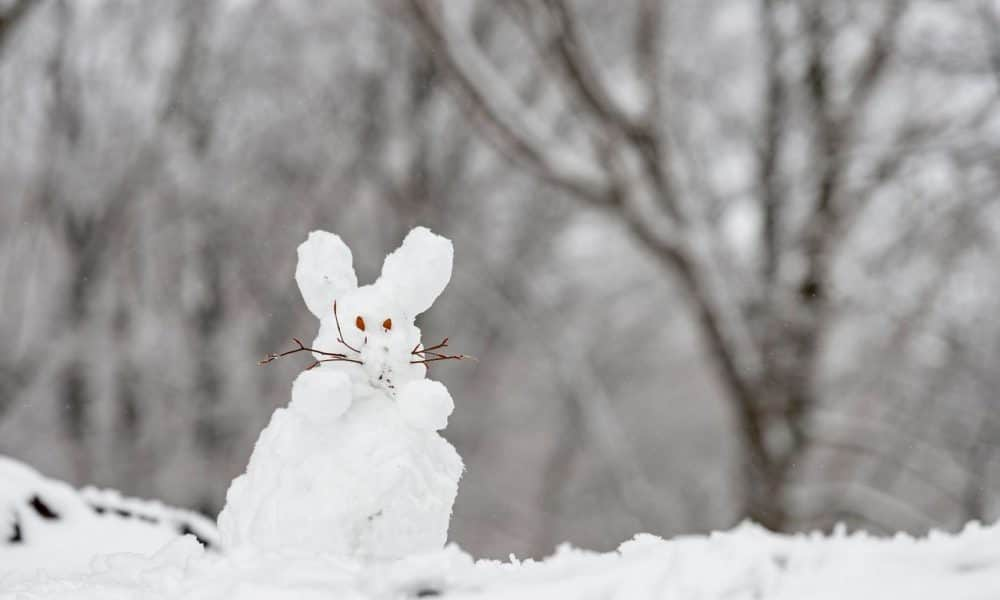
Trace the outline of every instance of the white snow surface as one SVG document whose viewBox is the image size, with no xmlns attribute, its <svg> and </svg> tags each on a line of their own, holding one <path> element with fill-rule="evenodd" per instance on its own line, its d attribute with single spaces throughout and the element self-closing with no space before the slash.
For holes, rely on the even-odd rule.
<svg viewBox="0 0 1000 600">
<path fill-rule="evenodd" d="M 421 332 L 414 324 L 415 316 L 428 309 L 450 280 L 453 254 L 451 242 L 420 227 L 408 233 L 401 247 L 387 257 L 380 278 L 373 284 L 358 288 L 348 247 L 334 234 L 314 231 L 299 248 L 296 280 L 307 306 L 320 320 L 320 331 L 312 346 L 316 360 L 327 361 L 301 373 L 294 382 L 290 406 L 277 410 L 257 441 L 245 473 L 232 482 L 219 522 L 223 545 L 228 549 L 283 550 L 387 559 L 443 549 L 463 464 L 455 449 L 436 431 L 446 426 L 454 401 L 443 384 L 425 379 L 426 369 L 413 351 L 421 345 Z"/>
<path fill-rule="evenodd" d="M 285 549 L 260 552 L 245 548 L 225 555 L 208 554 L 191 538 L 180 538 L 153 556 L 117 555 L 95 559 L 90 574 L 56 577 L 0 578 L 0 599 L 188 599 L 221 600 L 302 598 L 399 599 L 436 596 L 450 599 L 711 600 L 855 600 L 899 598 L 910 600 L 994 600 L 1000 596 L 1000 528 L 971 525 L 959 535 L 934 534 L 919 540 L 903 536 L 880 540 L 862 535 L 776 535 L 749 524 L 728 532 L 666 540 L 642 534 L 610 553 L 594 553 L 563 546 L 546 561 L 475 561 L 455 546 L 394 561 L 363 560 Z"/>
<path fill-rule="evenodd" d="M 0 455 L 0 590 L 4 590 L 6 578 L 42 573 L 48 576 L 63 576 L 87 572 L 94 557 L 105 554 L 120 553 L 151 554 L 181 536 L 182 532 L 193 531 L 216 548 L 218 535 L 212 522 L 192 512 L 171 508 L 158 502 L 126 498 L 114 491 L 89 488 L 78 491 L 64 483 L 46 478 L 20 462 Z"/>
</svg>

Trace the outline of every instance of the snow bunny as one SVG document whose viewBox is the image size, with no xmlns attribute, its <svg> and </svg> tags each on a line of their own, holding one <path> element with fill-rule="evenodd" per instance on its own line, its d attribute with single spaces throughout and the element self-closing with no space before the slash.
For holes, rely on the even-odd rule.
<svg viewBox="0 0 1000 600">
<path fill-rule="evenodd" d="M 379 280 L 358 288 L 350 250 L 336 234 L 314 230 L 299 247 L 295 278 L 308 308 L 320 321 L 320 330 L 313 344 L 316 367 L 303 371 L 293 383 L 290 406 L 277 409 L 257 441 L 245 473 L 232 482 L 218 522 L 224 548 L 289 549 L 377 558 L 393 558 L 443 548 L 463 463 L 455 450 L 437 431 L 445 427 L 454 404 L 444 385 L 424 378 L 426 370 L 419 353 L 420 335 L 414 317 L 428 309 L 450 280 L 453 256 L 452 242 L 424 228 L 415 228 L 406 236 L 401 247 L 386 257 Z"/>
</svg>

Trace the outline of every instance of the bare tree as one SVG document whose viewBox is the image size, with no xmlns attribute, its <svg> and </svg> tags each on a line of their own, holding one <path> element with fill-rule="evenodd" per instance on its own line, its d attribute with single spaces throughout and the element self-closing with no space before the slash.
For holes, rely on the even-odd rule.
<svg viewBox="0 0 1000 600">
<path fill-rule="evenodd" d="M 743 141 L 755 150 L 756 172 L 748 198 L 762 222 L 750 261 L 734 256 L 717 214 L 727 210 L 727 199 L 699 181 L 697 148 L 685 139 L 685 117 L 677 75 L 666 61 L 671 30 L 666 18 L 671 5 L 654 0 L 638 2 L 632 9 L 631 65 L 609 65 L 594 54 L 579 13 L 587 8 L 562 0 L 504 3 L 521 37 L 534 46 L 536 59 L 530 68 L 556 83 L 565 101 L 559 112 L 573 115 L 570 131 L 552 127 L 553 112 L 541 112 L 523 99 L 512 76 L 491 60 L 489 45 L 475 41 L 459 9 L 433 0 L 409 1 L 413 26 L 445 69 L 484 135 L 512 160 L 556 188 L 619 219 L 674 278 L 690 299 L 690 308 L 731 403 L 744 458 L 743 514 L 777 530 L 788 526 L 787 487 L 791 473 L 809 447 L 809 415 L 819 403 L 822 353 L 835 319 L 833 264 L 878 187 L 888 180 L 906 149 L 897 143 L 873 147 L 863 127 L 872 114 L 871 101 L 891 72 L 899 27 L 909 3 L 899 0 L 881 3 L 870 20 L 850 23 L 864 32 L 863 52 L 845 64 L 834 60 L 834 38 L 852 17 L 835 13 L 828 3 L 760 0 L 758 14 L 760 60 L 759 109 L 743 130 Z M 810 140 L 803 157 L 788 158 L 794 135 Z M 801 70 L 786 68 L 790 46 L 804 55 Z M 640 90 L 636 102 L 618 92 L 623 85 Z M 792 164 L 809 166 L 813 169 L 790 180 Z M 781 24 L 778 13 L 794 14 L 794 28 Z M 922 129 L 913 122 L 898 130 L 901 137 Z M 859 179 L 848 174 L 859 169 L 869 174 Z M 864 165 L 855 158 L 866 153 Z M 623 69 L 633 74 L 622 80 Z"/>
</svg>

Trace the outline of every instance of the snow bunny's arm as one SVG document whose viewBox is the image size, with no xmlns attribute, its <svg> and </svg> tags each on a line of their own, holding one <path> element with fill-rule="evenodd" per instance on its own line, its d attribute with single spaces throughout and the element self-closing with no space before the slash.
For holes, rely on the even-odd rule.
<svg viewBox="0 0 1000 600">
<path fill-rule="evenodd" d="M 298 248 L 298 260 L 295 278 L 307 306 L 314 315 L 321 319 L 331 313 L 333 302 L 344 293 L 357 288 L 357 278 L 352 265 L 352 253 L 339 236 L 325 231 L 313 231 Z"/>
<path fill-rule="evenodd" d="M 397 396 L 397 403 L 404 420 L 411 426 L 417 429 L 432 430 L 444 429 L 447 425 L 448 419 L 454 408 L 454 403 L 447 389 L 441 382 L 425 379 L 420 379 L 408 383 L 402 387 Z"/>
<path fill-rule="evenodd" d="M 352 400 L 352 387 L 348 375 L 343 372 L 320 368 L 302 371 L 293 383 L 292 398 L 289 409 L 310 421 L 319 425 L 331 422 L 338 418 L 350 407 Z"/>
</svg>

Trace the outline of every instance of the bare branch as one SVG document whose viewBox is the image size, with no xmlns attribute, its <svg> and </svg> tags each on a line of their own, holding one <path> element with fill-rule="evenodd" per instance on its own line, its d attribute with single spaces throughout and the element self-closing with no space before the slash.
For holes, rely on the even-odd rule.
<svg viewBox="0 0 1000 600">
<path fill-rule="evenodd" d="M 705 246 L 706 241 L 698 242 L 696 236 L 685 246 L 700 248 L 700 252 L 692 253 L 673 246 L 665 245 L 647 221 L 626 212 L 628 224 L 637 237 L 655 252 L 655 256 L 680 278 L 706 339 L 706 349 L 720 369 L 722 378 L 733 404 L 749 449 L 749 459 L 754 470 L 767 471 L 774 467 L 766 445 L 765 415 L 758 404 L 757 390 L 762 370 L 760 351 L 751 336 L 744 318 L 735 304 L 732 295 L 727 293 L 718 268 L 712 264 L 707 264 L 711 257 Z"/>
<path fill-rule="evenodd" d="M 850 93 L 851 102 L 841 110 L 835 106 L 831 94 L 831 77 L 827 63 L 827 53 L 832 37 L 821 2 L 809 4 L 805 18 L 809 52 L 806 86 L 811 105 L 816 137 L 815 152 L 820 168 L 814 205 L 802 232 L 802 249 L 807 265 L 796 291 L 801 302 L 808 312 L 807 320 L 797 338 L 797 351 L 803 358 L 796 376 L 801 379 L 792 396 L 789 406 L 790 416 L 795 420 L 806 411 L 813 395 L 809 389 L 821 342 L 827 330 L 828 284 L 830 266 L 835 244 L 839 240 L 845 212 L 839 202 L 857 117 L 883 75 L 895 37 L 895 33 L 905 6 L 904 0 L 893 0 L 878 30 L 874 33 L 870 48 L 861 64 L 861 73 Z"/>
<path fill-rule="evenodd" d="M 15 0 L 11 6 L 4 11 L 0 13 L 0 54 L 18 25 L 22 23 L 24 19 L 29 13 L 29 9 L 40 4 L 40 0 Z"/>
<path fill-rule="evenodd" d="M 624 133 L 643 128 L 642 124 L 635 118 L 627 113 L 625 108 L 616 102 L 600 78 L 595 66 L 585 53 L 584 42 L 576 20 L 563 0 L 545 0 L 558 32 L 555 41 L 569 80 L 574 86 L 582 100 L 605 121 L 617 125 Z"/>
<path fill-rule="evenodd" d="M 758 420 L 757 409 L 753 407 L 754 389 L 761 374 L 762 362 L 760 352 L 751 335 L 735 294 L 731 293 L 715 257 L 714 246 L 709 232 L 696 223 L 687 223 L 683 229 L 673 220 L 656 213 L 640 195 L 630 191 L 631 184 L 612 153 L 608 155 L 609 171 L 613 175 L 615 204 L 621 216 L 634 234 L 667 268 L 678 275 L 707 334 L 709 353 L 721 367 L 724 380 L 736 402 L 746 404 L 738 409 L 740 414 L 752 421 Z M 761 434 L 760 447 L 763 451 L 763 438 Z M 763 428 L 750 426 L 754 430 Z"/>
<path fill-rule="evenodd" d="M 342 359 L 347 359 L 347 356 L 341 353 L 332 353 L 305 346 L 298 338 L 291 338 L 296 345 L 294 349 L 279 353 L 268 353 L 264 359 L 258 361 L 258 365 L 262 366 L 270 363 L 279 358 L 302 352 L 308 352 L 331 358 Z"/>
<path fill-rule="evenodd" d="M 601 203 L 606 202 L 608 191 L 607 176 L 599 164 L 551 138 L 523 104 L 509 85 L 466 33 L 444 24 L 445 16 L 430 8 L 431 0 L 409 0 L 414 20 L 437 60 L 454 75 L 464 95 L 491 126 L 490 130 L 500 139 L 502 146 L 544 179 L 592 202 Z"/>
<path fill-rule="evenodd" d="M 843 108 L 835 107 L 829 95 L 830 76 L 824 59 L 830 36 L 820 4 L 813 5 L 807 18 L 810 48 L 808 89 L 817 126 L 818 150 L 822 167 L 817 198 L 811 222 L 807 226 L 806 253 L 814 258 L 826 254 L 843 217 L 841 207 L 836 204 L 841 185 L 841 180 L 853 141 L 858 118 L 884 74 L 889 61 L 901 18 L 907 5 L 905 0 L 892 0 L 889 4 L 882 22 L 873 34 L 869 49 L 860 63 L 860 73 Z"/>
<path fill-rule="evenodd" d="M 982 0 L 978 6 L 978 10 L 985 28 L 987 37 L 990 65 L 998 92 L 1000 92 L 1000 8 L 992 8 L 990 0 Z"/>
<path fill-rule="evenodd" d="M 851 114 L 866 103 L 870 97 L 882 75 L 891 55 L 901 19 L 907 5 L 906 0 L 890 0 L 883 21 L 872 37 L 871 45 L 861 63 L 861 69 L 856 83 L 852 90 L 845 110 Z"/>
<path fill-rule="evenodd" d="M 636 69 L 640 82 L 644 84 L 646 96 L 645 121 L 654 125 L 662 114 L 661 73 L 661 58 L 665 50 L 662 38 L 664 6 L 662 0 L 642 0 L 636 15 Z"/>
<path fill-rule="evenodd" d="M 599 129 L 601 134 L 598 144 L 606 155 L 621 151 L 614 145 L 623 140 L 642 160 L 642 165 L 657 194 L 657 199 L 674 220 L 683 221 L 685 216 L 681 208 L 681 199 L 672 186 L 668 168 L 664 161 L 667 151 L 659 133 L 659 120 L 662 104 L 658 76 L 659 26 L 659 4 L 648 0 L 642 11 L 649 20 L 641 24 L 637 52 L 640 78 L 646 77 L 647 104 L 642 114 L 634 115 L 614 100 L 610 85 L 601 80 L 598 68 L 586 54 L 580 26 L 566 4 L 560 0 L 547 0 L 544 22 L 551 24 L 545 38 L 540 39 L 532 9 L 540 4 L 529 2 L 504 2 L 503 6 L 516 9 L 509 11 L 527 36 L 535 41 L 539 55 L 560 77 L 571 103 L 579 106 Z"/>
<path fill-rule="evenodd" d="M 333 308 L 338 335 L 337 341 L 349 349 L 357 353 L 360 353 L 360 350 L 352 346 L 345 341 L 343 337 L 341 326 L 339 320 L 338 309 L 338 305 L 335 299 L 333 306 Z"/>
<path fill-rule="evenodd" d="M 759 167 L 758 176 L 762 197 L 764 220 L 762 229 L 764 252 L 763 271 L 767 287 L 771 288 L 778 272 L 783 200 L 778 174 L 779 156 L 785 129 L 783 116 L 786 110 L 786 94 L 780 63 L 784 46 L 775 16 L 774 0 L 760 0 L 760 16 L 766 50 L 764 59 L 766 84 L 764 103 L 764 141 L 759 153 Z"/>
<path fill-rule="evenodd" d="M 617 103 L 600 77 L 596 65 L 586 56 L 580 27 L 564 0 L 545 0 L 557 31 L 555 42 L 561 59 L 561 70 L 585 106 L 589 107 L 597 120 L 605 125 L 605 129 L 627 139 L 643 161 L 644 168 L 657 190 L 658 198 L 671 216 L 679 221 L 687 220 L 680 204 L 680 199 L 673 188 L 665 162 L 666 147 L 657 132 L 657 124 L 654 118 L 658 113 L 648 111 L 642 116 L 629 115 L 625 108 Z M 655 28 L 642 33 L 646 38 L 640 59 L 646 63 L 646 69 L 658 69 L 655 59 L 650 53 L 657 49 Z M 659 97 L 658 83 L 656 79 L 649 82 L 649 90 Z M 659 27 L 657 22 L 648 24 L 647 27 Z M 654 11 L 650 16 L 656 17 L 659 13 Z"/>
<path fill-rule="evenodd" d="M 446 360 L 468 360 L 466 359 L 476 360 L 474 357 L 462 354 L 451 355 L 442 353 L 437 351 L 448 347 L 449 338 L 446 337 L 438 344 L 425 348 L 421 349 L 419 343 L 410 353 L 419 358 L 410 361 L 411 364 L 424 364 Z"/>
</svg>

